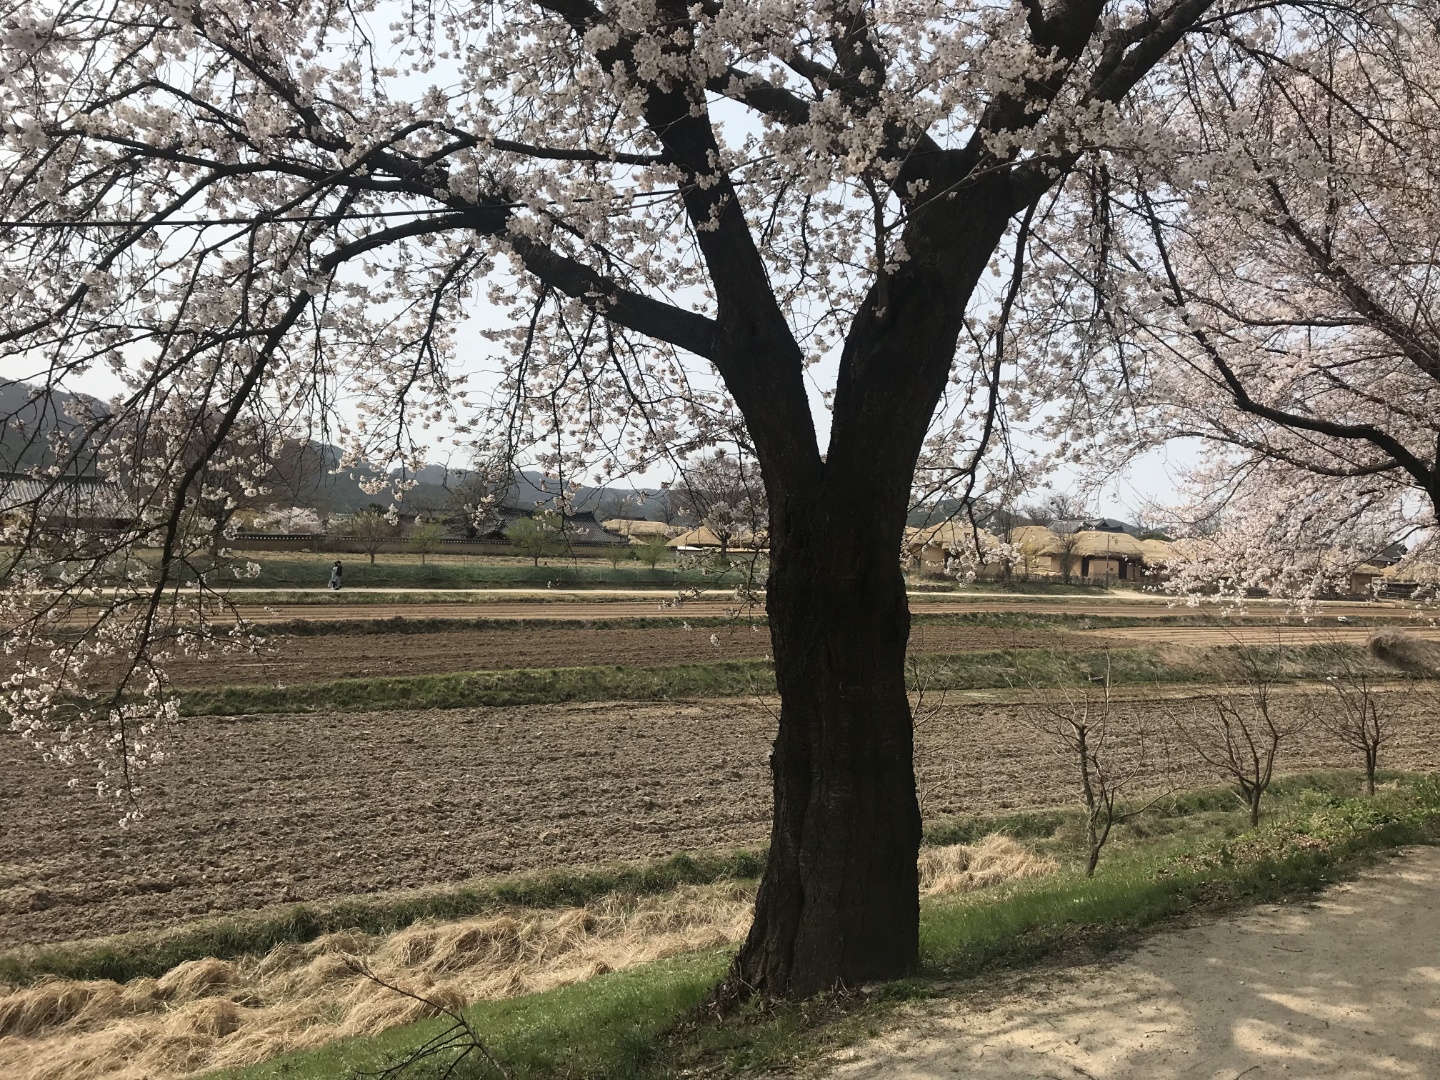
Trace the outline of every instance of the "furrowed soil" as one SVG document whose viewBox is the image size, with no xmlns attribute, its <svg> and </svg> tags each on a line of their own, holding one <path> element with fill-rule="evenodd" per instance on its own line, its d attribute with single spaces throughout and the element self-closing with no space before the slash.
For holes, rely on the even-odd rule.
<svg viewBox="0 0 1440 1080">
<path fill-rule="evenodd" d="M 0 945 L 54 941 L 166 925 L 208 914 L 459 881 L 475 875 L 765 843 L 770 813 L 768 751 L 776 720 L 766 702 L 715 701 L 698 704 L 561 706 L 190 720 L 172 734 L 169 759 L 145 779 L 146 818 L 123 831 L 116 824 L 119 808 L 66 785 L 68 772 L 45 763 L 15 735 L 0 736 L 0 816 Z M 922 714 L 916 760 L 927 819 L 1070 803 L 1073 785 L 1063 762 L 1020 718 L 1023 706 L 953 702 Z M 1410 689 L 1386 695 L 1396 715 L 1394 739 L 1382 756 L 1386 768 L 1440 769 L 1440 725 L 1430 691 Z M 1355 766 L 1353 753 L 1313 731 L 1282 758 L 1286 771 Z M 1127 705 L 1131 731 L 1142 708 L 1153 726 L 1200 703 L 1171 700 L 1164 707 Z M 1164 784 L 1216 782 L 1179 753 Z"/>
<path fill-rule="evenodd" d="M 190 689 L 228 685 L 289 684 L 371 676 L 393 676 L 523 668 L 551 668 L 602 665 L 658 666 L 768 657 L 771 647 L 768 627 L 687 627 L 677 623 L 676 627 L 655 629 L 542 627 L 513 629 L 478 626 L 473 630 L 410 634 L 343 634 L 278 638 L 253 655 L 224 657 L 223 663 L 178 661 L 170 668 L 178 686 Z M 912 652 L 941 653 L 1013 648 L 1093 649 L 1123 642 L 1094 634 L 1044 630 L 918 626 L 912 636 Z"/>
<path fill-rule="evenodd" d="M 767 626 L 689 627 L 682 621 L 672 627 L 637 629 L 618 627 L 491 627 L 478 620 L 474 629 L 428 633 L 330 634 L 274 638 L 253 654 L 226 656 L 222 662 L 173 662 L 170 672 L 181 689 L 206 689 L 229 685 L 288 685 L 348 678 L 434 674 L 468 671 L 618 665 L 647 667 L 769 657 L 771 645 Z M 1242 643 L 1293 646 L 1326 642 L 1362 645 L 1374 629 L 1362 627 L 1255 626 L 1221 627 L 1166 625 L 1070 631 L 1035 628 L 942 626 L 918 624 L 911 633 L 911 654 L 945 654 L 1004 649 L 1047 649 L 1068 653 L 1140 646 L 1214 647 Z M 1415 633 L 1440 640 L 1440 630 L 1422 629 Z"/>
</svg>

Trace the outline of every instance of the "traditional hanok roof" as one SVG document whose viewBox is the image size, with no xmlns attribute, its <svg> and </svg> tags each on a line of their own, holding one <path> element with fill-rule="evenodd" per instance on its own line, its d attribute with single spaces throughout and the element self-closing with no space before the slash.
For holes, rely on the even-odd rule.
<svg viewBox="0 0 1440 1080">
<path fill-rule="evenodd" d="M 0 473 L 0 513 L 33 508 L 52 519 L 85 520 L 109 520 L 130 519 L 134 511 L 128 504 L 121 488 L 115 482 L 92 476 L 68 476 L 55 479 L 36 479 L 26 473 Z"/>
<path fill-rule="evenodd" d="M 562 529 L 567 539 L 573 543 L 596 544 L 622 544 L 627 542 L 624 537 L 618 536 L 602 527 L 590 510 L 578 513 L 563 515 Z"/>
<path fill-rule="evenodd" d="M 604 529 L 596 519 L 591 511 L 561 515 L 558 521 L 559 534 L 566 542 L 574 544 L 616 545 L 629 543 L 626 539 Z M 539 515 L 545 511 L 537 509 L 534 513 L 503 506 L 496 511 L 495 516 L 497 523 L 493 529 L 482 535 L 486 538 L 505 539 L 512 525 L 520 519 Z"/>
</svg>

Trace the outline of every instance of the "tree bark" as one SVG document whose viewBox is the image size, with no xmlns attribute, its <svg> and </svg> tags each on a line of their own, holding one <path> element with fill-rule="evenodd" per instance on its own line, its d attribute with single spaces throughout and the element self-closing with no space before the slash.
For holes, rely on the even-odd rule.
<svg viewBox="0 0 1440 1080">
<path fill-rule="evenodd" d="M 921 825 L 912 761 L 913 728 L 903 671 L 910 619 L 899 562 L 904 498 L 899 511 L 866 523 L 847 508 L 828 514 L 823 507 L 783 520 L 772 538 L 773 561 L 767 599 L 782 710 L 772 761 L 775 810 L 767 866 L 757 900 L 755 923 L 730 975 L 736 993 L 798 998 L 831 989 L 900 976 L 914 970 L 918 960 L 918 853 Z"/>
</svg>

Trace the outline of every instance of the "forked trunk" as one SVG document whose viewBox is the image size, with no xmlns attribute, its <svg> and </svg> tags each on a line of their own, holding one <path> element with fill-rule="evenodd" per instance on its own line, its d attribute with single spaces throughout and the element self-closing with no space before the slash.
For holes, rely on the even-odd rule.
<svg viewBox="0 0 1440 1080">
<path fill-rule="evenodd" d="M 767 602 L 781 702 L 780 724 L 772 761 L 775 809 L 767 867 L 757 900 L 755 923 L 731 973 L 735 990 L 788 998 L 905 975 L 918 963 L 918 853 L 921 825 L 912 761 L 912 719 L 903 676 L 909 617 L 899 557 L 900 519 L 888 529 L 843 514 L 813 515 L 772 537 L 773 562 Z"/>
</svg>

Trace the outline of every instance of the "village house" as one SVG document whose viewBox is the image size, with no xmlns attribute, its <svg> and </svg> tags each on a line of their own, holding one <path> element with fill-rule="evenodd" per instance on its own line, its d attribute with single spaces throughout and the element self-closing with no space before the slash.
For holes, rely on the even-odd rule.
<svg viewBox="0 0 1440 1080">
<path fill-rule="evenodd" d="M 684 530 L 658 521 L 643 519 L 611 518 L 602 522 L 602 527 L 607 531 L 626 538 L 633 544 L 640 544 L 658 538 L 668 540 Z"/>
<path fill-rule="evenodd" d="M 1036 579 L 1063 580 L 1099 584 L 1153 580 L 1156 569 L 1172 555 L 1167 541 L 1138 541 L 1117 522 L 1103 519 L 1075 523 L 1076 528 L 1055 530 L 1039 525 L 1021 526 L 1010 530 L 1008 542 L 986 529 L 975 529 L 967 523 L 948 522 L 928 527 L 908 529 L 905 544 L 907 566 L 924 574 L 939 575 L 964 567 L 974 571 L 977 578 L 994 579 L 1007 575 L 1024 580 Z"/>
<path fill-rule="evenodd" d="M 710 528 L 703 525 L 680 533 L 668 541 L 668 547 L 681 551 L 695 551 L 708 550 L 753 553 L 769 549 L 763 536 L 756 536 L 748 532 L 736 534 L 724 541 Z"/>
<path fill-rule="evenodd" d="M 83 530 L 89 532 L 106 532 L 125 528 L 133 521 L 134 512 L 120 486 L 112 481 L 94 476 L 66 476 L 53 479 L 38 479 L 26 473 L 0 472 L 0 520 L 8 521 L 25 514 L 38 511 L 42 515 L 41 528 L 47 530 Z"/>
<path fill-rule="evenodd" d="M 975 571 L 977 577 L 995 578 L 1003 574 L 1003 563 L 994 555 L 1000 550 L 1000 541 L 995 535 L 983 529 L 976 530 L 969 523 L 943 522 L 936 525 L 907 529 L 905 543 L 906 562 L 913 569 L 927 575 L 940 576 L 963 565 Z"/>
</svg>

